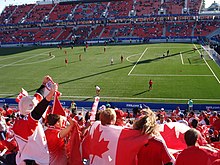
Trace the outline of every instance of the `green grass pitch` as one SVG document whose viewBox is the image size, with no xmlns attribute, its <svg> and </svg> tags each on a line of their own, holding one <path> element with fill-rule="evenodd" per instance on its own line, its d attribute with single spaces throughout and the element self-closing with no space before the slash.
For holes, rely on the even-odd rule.
<svg viewBox="0 0 220 165">
<path fill-rule="evenodd" d="M 95 93 L 95 85 L 101 86 L 101 101 L 119 101 L 142 102 L 151 102 L 184 103 L 191 97 L 195 103 L 220 103 L 220 69 L 218 65 L 206 55 L 204 59 L 201 58 L 200 53 L 207 53 L 202 50 L 200 45 L 177 43 L 163 43 L 159 44 L 125 45 L 112 46 L 108 45 L 104 53 L 104 46 L 89 46 L 86 53 L 83 47 L 65 47 L 61 50 L 57 48 L 0 48 L 0 73 L 1 77 L 0 86 L 0 97 L 10 97 L 15 98 L 22 87 L 32 95 L 36 89 L 41 83 L 43 76 L 48 74 L 53 77 L 53 80 L 59 84 L 59 91 L 62 93 L 61 100 L 93 100 Z M 148 91 L 148 80 L 153 79 L 153 90 Z M 125 60 L 121 63 L 120 58 L 122 54 Z M 68 58 L 69 64 L 65 65 L 65 58 Z M 197 47 L 199 49 L 193 52 L 193 47 Z M 114 63 L 112 66 L 110 62 L 113 57 Z M 78 60 L 81 53 L 82 61 Z M 48 56 L 50 51 L 53 56 Z M 167 56 L 167 50 L 169 50 L 169 56 Z"/>
</svg>

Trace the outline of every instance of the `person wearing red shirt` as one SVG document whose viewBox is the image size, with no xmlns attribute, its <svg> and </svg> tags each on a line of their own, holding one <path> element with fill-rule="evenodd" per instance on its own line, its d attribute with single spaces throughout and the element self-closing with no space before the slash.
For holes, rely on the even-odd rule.
<svg viewBox="0 0 220 165">
<path fill-rule="evenodd" d="M 162 140 L 159 135 L 158 129 L 158 125 L 156 121 L 156 116 L 153 111 L 152 111 L 149 108 L 145 109 L 145 115 L 141 116 L 141 118 L 134 123 L 133 128 L 136 130 L 142 130 L 140 131 L 144 134 L 149 134 L 149 140 L 140 150 L 137 156 L 137 165 L 146 165 L 144 164 L 151 165 L 172 165 L 174 161 L 175 163 L 175 159 L 168 151 L 168 149 L 166 145 Z"/>
<path fill-rule="evenodd" d="M 149 83 L 149 91 L 152 90 L 153 82 L 150 78 Z"/>
<path fill-rule="evenodd" d="M 50 91 L 45 98 L 43 98 L 44 94 L 44 90 L 47 82 L 52 80 L 53 79 L 49 76 L 45 76 L 42 84 L 35 95 L 36 97 L 33 98 L 29 96 L 24 96 L 20 101 L 18 105 L 19 106 L 19 110 L 22 115 L 18 118 L 16 119 L 12 128 L 12 130 L 14 133 L 15 138 L 17 142 L 19 150 L 16 156 L 16 164 L 18 165 L 25 164 L 25 162 L 31 162 L 43 165 L 47 165 L 49 160 L 49 156 L 47 153 L 47 148 L 46 141 L 43 129 L 41 124 L 39 121 L 46 110 L 54 94 L 57 89 L 57 85 L 53 84 Z M 44 99 L 42 99 L 38 104 L 36 101 L 37 96 Z"/>
<path fill-rule="evenodd" d="M 49 153 L 50 157 L 49 164 L 52 165 L 67 165 L 68 160 L 67 159 L 67 154 L 65 146 L 65 140 L 64 138 L 69 134 L 73 127 L 74 123 L 72 119 L 70 117 L 68 120 L 70 124 L 70 125 L 63 129 L 62 128 L 61 130 L 63 121 L 60 115 L 56 114 L 49 114 L 47 117 L 47 121 L 49 126 L 48 129 L 45 130 L 45 133 L 48 144 Z"/>
<path fill-rule="evenodd" d="M 216 119 L 217 120 L 218 119 L 217 114 L 217 112 L 215 110 L 212 115 L 211 115 L 209 119 L 210 123 L 210 125 L 213 125 Z"/>
<path fill-rule="evenodd" d="M 210 165 L 214 160 L 218 158 L 218 154 L 217 151 L 212 150 L 208 148 L 202 147 L 199 146 L 197 142 L 198 142 L 198 140 L 200 133 L 199 131 L 193 128 L 192 128 L 185 132 L 184 137 L 185 141 L 187 145 L 187 148 L 182 151 L 178 156 L 176 160 L 176 164 L 174 165 L 196 165 L 194 164 L 203 165 Z"/>
</svg>

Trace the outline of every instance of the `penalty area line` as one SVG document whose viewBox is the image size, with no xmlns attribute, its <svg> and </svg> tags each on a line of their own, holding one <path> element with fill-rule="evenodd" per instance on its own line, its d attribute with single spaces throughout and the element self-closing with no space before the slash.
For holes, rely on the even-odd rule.
<svg viewBox="0 0 220 165">
<path fill-rule="evenodd" d="M 147 50 L 149 48 L 146 48 L 137 61 L 128 74 L 128 76 L 129 76 L 136 66 L 144 54 Z"/>
</svg>

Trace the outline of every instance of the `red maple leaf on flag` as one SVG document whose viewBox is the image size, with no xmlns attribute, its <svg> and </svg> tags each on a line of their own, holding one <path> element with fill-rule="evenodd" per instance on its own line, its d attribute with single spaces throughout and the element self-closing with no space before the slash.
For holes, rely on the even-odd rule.
<svg viewBox="0 0 220 165">
<path fill-rule="evenodd" d="M 101 158 L 102 158 L 102 154 L 109 150 L 107 146 L 108 146 L 109 142 L 110 141 L 105 141 L 103 137 L 100 141 L 100 137 L 103 131 L 100 131 L 100 125 L 98 125 L 94 131 L 93 137 L 89 136 L 91 137 L 89 137 L 91 142 L 90 143 L 90 154 L 93 155 L 91 162 L 91 164 L 92 164 L 95 157 L 96 156 L 100 157 Z"/>
<path fill-rule="evenodd" d="M 164 139 L 168 148 L 176 150 L 182 150 L 186 148 L 187 147 L 185 143 L 184 137 L 184 133 L 181 133 L 181 132 L 177 130 L 175 126 L 173 128 L 169 128 L 169 126 L 165 124 L 164 127 L 164 131 L 160 133 Z"/>
</svg>

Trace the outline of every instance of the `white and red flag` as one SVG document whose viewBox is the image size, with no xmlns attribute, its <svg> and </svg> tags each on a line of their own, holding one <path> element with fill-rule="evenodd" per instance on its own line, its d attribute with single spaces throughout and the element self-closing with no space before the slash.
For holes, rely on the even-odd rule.
<svg viewBox="0 0 220 165">
<path fill-rule="evenodd" d="M 159 129 L 160 133 L 164 140 L 168 148 L 169 152 L 175 156 L 176 158 L 176 154 L 186 148 L 187 146 L 184 139 L 184 134 L 188 129 L 189 131 L 190 127 L 182 123 L 176 122 L 168 122 L 170 123 L 162 124 L 161 124 Z"/>
<path fill-rule="evenodd" d="M 15 102 L 16 101 L 18 103 L 19 103 L 22 97 L 27 96 L 28 96 L 28 92 L 22 88 L 21 91 L 16 98 Z"/>
<path fill-rule="evenodd" d="M 66 115 L 61 103 L 58 97 L 57 92 L 55 92 L 53 106 L 52 110 L 52 114 L 56 114 L 61 115 L 65 117 Z"/>
<path fill-rule="evenodd" d="M 119 126 L 111 125 L 105 126 L 101 125 L 100 121 L 97 121 L 93 123 L 89 132 L 85 138 L 82 143 L 82 152 L 83 158 L 89 159 L 91 165 L 135 165 L 136 163 L 136 156 L 141 147 L 143 147 L 148 141 L 148 137 L 147 135 L 143 135 L 139 132 L 141 131 L 121 127 Z"/>
<path fill-rule="evenodd" d="M 97 96 L 94 98 L 94 103 L 93 103 L 91 112 L 89 113 L 91 114 L 90 117 L 90 121 L 93 122 L 95 121 L 95 118 L 98 106 L 100 98 Z"/>
</svg>

